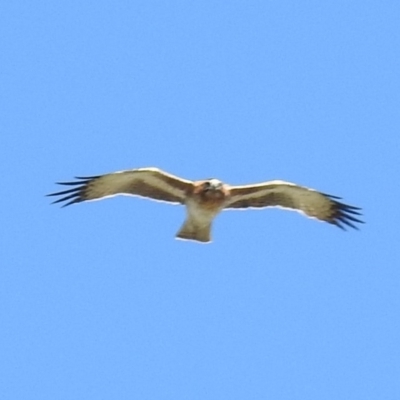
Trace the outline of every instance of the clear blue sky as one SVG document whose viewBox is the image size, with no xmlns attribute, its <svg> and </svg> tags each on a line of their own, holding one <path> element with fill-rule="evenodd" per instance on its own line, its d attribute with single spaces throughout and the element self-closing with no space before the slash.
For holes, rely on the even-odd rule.
<svg viewBox="0 0 400 400">
<path fill-rule="evenodd" d="M 400 93 L 400 3 L 396 1 L 330 1 L 292 2 L 278 1 L 190 1 L 4 2 L 0 8 L 0 150 L 1 183 L 0 268 L 0 398 L 6 400 L 168 399 L 393 400 L 400 399 L 400 245 L 399 241 Z M 365 222 L 360 231 L 343 231 L 291 212 L 276 209 L 222 213 L 216 220 L 210 246 L 173 239 L 184 218 L 184 208 L 133 198 L 117 198 L 60 209 L 43 196 L 58 189 L 54 182 L 89 175 L 153 165 L 188 179 L 216 178 L 235 185 L 281 178 L 343 197 L 345 202 L 363 208 Z"/>
</svg>

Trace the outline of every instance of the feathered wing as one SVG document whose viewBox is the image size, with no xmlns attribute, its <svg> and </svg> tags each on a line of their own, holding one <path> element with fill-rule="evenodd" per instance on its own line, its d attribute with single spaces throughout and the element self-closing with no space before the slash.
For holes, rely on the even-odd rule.
<svg viewBox="0 0 400 400">
<path fill-rule="evenodd" d="M 62 185 L 74 186 L 70 189 L 50 194 L 47 196 L 62 196 L 52 203 L 65 202 L 63 207 L 71 204 L 119 195 L 128 195 L 145 197 L 160 201 L 183 204 L 186 196 L 187 191 L 191 188 L 192 182 L 167 173 L 156 168 L 143 168 L 139 169 L 123 171 L 103 175 L 88 177 L 76 177 L 77 181 L 69 182 L 58 182 Z"/>
<path fill-rule="evenodd" d="M 257 208 L 273 207 L 274 206 L 296 210 L 305 214 L 310 217 L 319 219 L 344 229 L 345 225 L 358 229 L 355 223 L 364 223 L 355 216 L 361 215 L 360 208 L 352 206 L 339 202 L 340 198 L 291 183 L 282 181 L 272 181 L 254 185 L 236 186 L 231 186 L 231 196 L 225 207 L 226 209 Z"/>
</svg>

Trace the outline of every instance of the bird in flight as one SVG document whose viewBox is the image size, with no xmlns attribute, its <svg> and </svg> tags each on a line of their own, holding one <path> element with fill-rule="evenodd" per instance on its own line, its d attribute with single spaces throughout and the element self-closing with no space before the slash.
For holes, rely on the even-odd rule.
<svg viewBox="0 0 400 400">
<path fill-rule="evenodd" d="M 60 185 L 72 186 L 72 188 L 47 195 L 60 197 L 52 203 L 64 202 L 63 206 L 120 195 L 139 196 L 170 203 L 184 205 L 186 209 L 187 216 L 182 226 L 175 236 L 180 239 L 207 242 L 211 242 L 211 228 L 214 219 L 222 210 L 237 209 L 277 207 L 299 211 L 309 217 L 324 221 L 343 229 L 347 226 L 357 229 L 356 223 L 364 223 L 359 218 L 361 209 L 341 202 L 339 197 L 322 193 L 312 189 L 287 182 L 278 180 L 249 185 L 233 186 L 224 183 L 217 179 L 210 179 L 195 181 L 186 180 L 163 171 L 157 168 L 141 168 L 88 177 L 76 177 L 77 181 L 69 182 L 59 182 Z"/>
</svg>

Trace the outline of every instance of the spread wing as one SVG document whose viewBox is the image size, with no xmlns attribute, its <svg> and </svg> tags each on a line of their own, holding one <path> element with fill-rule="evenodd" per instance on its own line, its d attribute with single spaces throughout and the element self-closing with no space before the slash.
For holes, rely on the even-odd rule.
<svg viewBox="0 0 400 400">
<path fill-rule="evenodd" d="M 141 169 L 122 171 L 103 175 L 88 177 L 76 177 L 77 180 L 72 182 L 59 182 L 61 185 L 74 186 L 70 189 L 50 194 L 47 196 L 61 196 L 54 203 L 65 202 L 63 207 L 72 204 L 109 197 L 117 195 L 128 195 L 145 197 L 160 201 L 182 204 L 185 200 L 187 191 L 192 187 L 192 182 L 167 173 L 155 168 L 141 168 Z"/>
<path fill-rule="evenodd" d="M 351 206 L 338 201 L 339 197 L 326 194 L 304 187 L 292 183 L 281 181 L 272 181 L 254 185 L 236 186 L 231 186 L 231 196 L 225 207 L 226 209 L 259 208 L 272 207 L 274 206 L 296 210 L 310 217 L 333 224 L 343 229 L 347 226 L 358 229 L 355 223 L 364 223 L 356 217 L 361 214 L 360 208 Z"/>
</svg>

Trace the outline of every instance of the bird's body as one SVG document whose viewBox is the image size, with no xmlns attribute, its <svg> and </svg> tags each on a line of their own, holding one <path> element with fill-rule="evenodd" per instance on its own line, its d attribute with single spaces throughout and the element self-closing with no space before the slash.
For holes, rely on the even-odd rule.
<svg viewBox="0 0 400 400">
<path fill-rule="evenodd" d="M 184 203 L 187 213 L 187 217 L 183 225 L 176 236 L 181 239 L 196 240 L 204 242 L 211 242 L 211 225 L 213 220 L 223 209 L 230 194 L 228 186 L 215 179 L 196 182 L 188 193 L 187 197 Z"/>
<path fill-rule="evenodd" d="M 64 206 L 85 201 L 100 199 L 117 195 L 129 195 L 145 197 L 155 200 L 184 205 L 187 213 L 186 219 L 176 236 L 181 239 L 193 240 L 203 242 L 211 242 L 211 229 L 214 218 L 222 211 L 226 209 L 263 208 L 275 206 L 299 211 L 310 217 L 333 224 L 341 228 L 345 225 L 356 228 L 355 223 L 363 223 L 355 216 L 360 215 L 359 208 L 347 205 L 338 201 L 338 197 L 329 195 L 284 181 L 271 181 L 253 185 L 237 186 L 231 186 L 214 178 L 200 181 L 189 181 L 167 173 L 155 168 L 143 168 L 134 170 L 123 171 L 92 177 L 83 177 L 73 182 L 63 182 L 59 184 L 75 186 L 71 189 L 51 194 L 49 196 L 64 196 L 53 203 L 68 201 Z"/>
</svg>

